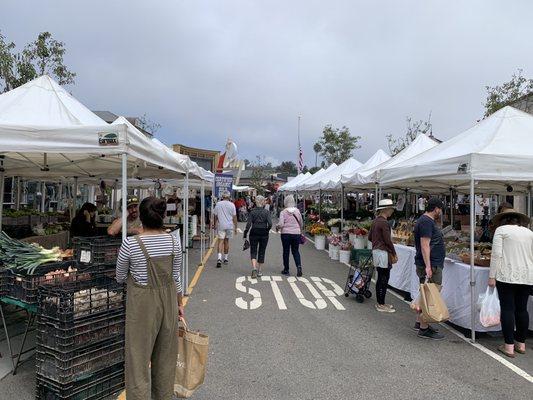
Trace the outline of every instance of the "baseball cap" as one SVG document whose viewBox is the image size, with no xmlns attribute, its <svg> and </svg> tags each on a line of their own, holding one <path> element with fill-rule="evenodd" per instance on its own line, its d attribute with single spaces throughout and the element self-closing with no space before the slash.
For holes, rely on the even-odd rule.
<svg viewBox="0 0 533 400">
<path fill-rule="evenodd" d="M 139 203 L 138 197 L 133 195 L 128 195 L 127 200 L 127 207 L 129 207 L 134 205 L 138 205 Z"/>
</svg>

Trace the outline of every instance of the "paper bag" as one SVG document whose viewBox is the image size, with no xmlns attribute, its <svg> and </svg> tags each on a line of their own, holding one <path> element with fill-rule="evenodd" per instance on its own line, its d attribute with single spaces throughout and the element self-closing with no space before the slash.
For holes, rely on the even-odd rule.
<svg viewBox="0 0 533 400">
<path fill-rule="evenodd" d="M 189 398 L 204 381 L 208 351 L 208 347 L 209 339 L 207 335 L 197 332 L 189 331 L 186 324 L 184 327 L 180 326 L 178 333 L 178 356 L 176 368 L 174 387 L 174 394 L 179 398 Z"/>
<path fill-rule="evenodd" d="M 441 296 L 439 286 L 433 283 L 425 283 L 420 285 L 420 292 L 419 301 L 423 320 L 428 323 L 438 323 L 447 321 L 449 318 L 449 311 Z"/>
</svg>

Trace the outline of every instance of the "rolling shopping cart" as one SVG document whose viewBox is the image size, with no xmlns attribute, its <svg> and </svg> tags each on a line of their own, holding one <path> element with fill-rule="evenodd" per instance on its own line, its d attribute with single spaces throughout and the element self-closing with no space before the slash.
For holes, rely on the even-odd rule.
<svg viewBox="0 0 533 400">
<path fill-rule="evenodd" d="M 366 249 L 353 249 L 351 254 L 350 263 L 350 267 L 345 287 L 345 296 L 349 297 L 350 294 L 354 294 L 357 302 L 363 303 L 365 298 L 371 298 L 372 294 L 370 290 L 370 285 L 374 270 L 372 255 L 372 250 Z"/>
</svg>

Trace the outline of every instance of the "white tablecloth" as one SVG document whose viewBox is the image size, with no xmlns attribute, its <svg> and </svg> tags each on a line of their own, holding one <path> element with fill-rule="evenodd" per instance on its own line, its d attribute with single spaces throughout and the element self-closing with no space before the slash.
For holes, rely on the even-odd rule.
<svg viewBox="0 0 533 400">
<path fill-rule="evenodd" d="M 470 265 L 447 259 L 446 258 L 443 273 L 443 280 L 442 295 L 444 300 L 448 307 L 450 314 L 450 322 L 459 326 L 469 329 L 471 328 L 470 305 Z M 418 296 L 419 288 L 419 279 L 416 274 L 416 269 L 414 261 L 415 253 L 415 248 L 401 245 L 395 245 L 398 257 L 398 263 L 392 267 L 389 285 L 393 287 L 410 293 L 413 299 Z M 476 303 L 479 294 L 485 292 L 488 284 L 488 280 L 489 268 L 483 267 L 475 267 L 475 295 Z M 479 314 L 477 311 L 478 316 L 476 324 L 476 331 L 482 332 L 491 331 L 497 331 L 501 330 L 500 326 L 486 328 L 481 325 L 479 321 Z M 528 308 L 530 316 L 530 321 L 529 328 L 533 331 L 533 297 L 530 297 Z"/>
</svg>

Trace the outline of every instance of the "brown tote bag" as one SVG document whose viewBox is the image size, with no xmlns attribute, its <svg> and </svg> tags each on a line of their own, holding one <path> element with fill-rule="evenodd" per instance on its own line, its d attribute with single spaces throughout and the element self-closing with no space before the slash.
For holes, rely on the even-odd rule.
<svg viewBox="0 0 533 400">
<path fill-rule="evenodd" d="M 179 398 L 189 398 L 204 381 L 208 352 L 208 348 L 209 340 L 208 336 L 199 332 L 194 332 L 189 330 L 186 323 L 178 329 L 178 356 L 176 368 L 174 387 L 174 394 Z"/>
<path fill-rule="evenodd" d="M 449 318 L 449 312 L 447 307 L 441 296 L 439 286 L 433 283 L 429 283 L 425 283 L 420 285 L 419 303 L 423 320 L 428 323 L 438 323 L 447 321 Z"/>
</svg>

